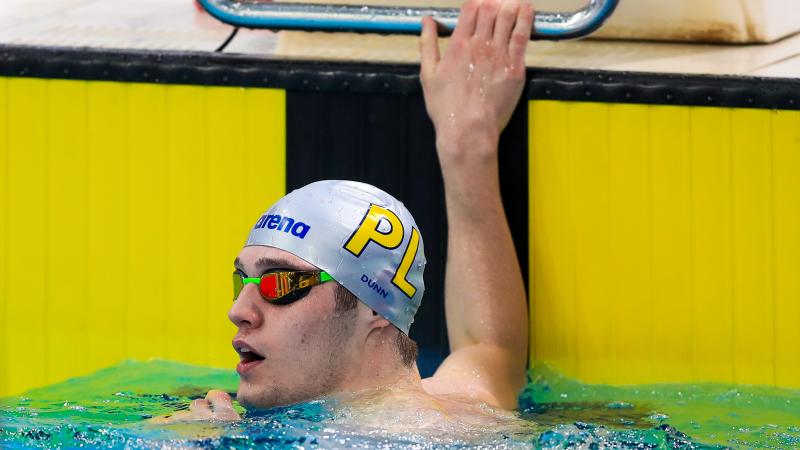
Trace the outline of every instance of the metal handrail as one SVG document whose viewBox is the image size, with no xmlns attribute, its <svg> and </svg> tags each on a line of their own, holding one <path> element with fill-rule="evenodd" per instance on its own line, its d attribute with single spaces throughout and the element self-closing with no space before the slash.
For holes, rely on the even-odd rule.
<svg viewBox="0 0 800 450">
<path fill-rule="evenodd" d="M 212 15 L 223 22 L 239 27 L 250 28 L 283 29 L 314 31 L 348 31 L 382 33 L 417 34 L 421 31 L 421 18 L 429 14 L 440 24 L 441 34 L 450 34 L 455 27 L 459 12 L 457 8 L 413 8 L 399 7 L 293 3 L 235 0 L 197 0 Z M 615 9 L 619 0 L 589 0 L 587 6 L 575 12 L 536 12 L 531 38 L 553 40 L 570 39 L 586 36 L 599 28 Z"/>
</svg>

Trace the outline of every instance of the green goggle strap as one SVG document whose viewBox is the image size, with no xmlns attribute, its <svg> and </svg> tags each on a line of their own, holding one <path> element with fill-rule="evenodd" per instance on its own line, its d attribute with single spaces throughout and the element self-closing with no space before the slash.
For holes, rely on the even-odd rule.
<svg viewBox="0 0 800 450">
<path fill-rule="evenodd" d="M 261 281 L 260 276 L 255 278 L 242 278 L 243 285 L 250 284 L 255 284 L 260 285 Z M 321 283 L 333 280 L 333 279 L 327 272 L 321 271 L 319 274 L 320 279 L 320 283 Z"/>
</svg>

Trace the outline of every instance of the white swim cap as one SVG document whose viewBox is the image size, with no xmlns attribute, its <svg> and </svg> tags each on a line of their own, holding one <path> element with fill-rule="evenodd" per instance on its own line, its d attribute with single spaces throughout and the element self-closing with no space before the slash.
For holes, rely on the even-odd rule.
<svg viewBox="0 0 800 450">
<path fill-rule="evenodd" d="M 407 334 L 424 292 L 423 272 L 426 263 L 422 238 L 414 219 L 402 203 L 387 193 L 371 185 L 352 181 L 328 180 L 309 184 L 286 195 L 261 216 L 249 235 L 245 246 L 259 245 L 275 247 L 290 252 L 329 274 L 371 308 Z"/>
</svg>

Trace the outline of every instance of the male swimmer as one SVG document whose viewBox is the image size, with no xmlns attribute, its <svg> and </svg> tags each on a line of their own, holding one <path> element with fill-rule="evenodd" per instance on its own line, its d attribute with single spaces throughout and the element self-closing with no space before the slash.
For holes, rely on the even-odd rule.
<svg viewBox="0 0 800 450">
<path fill-rule="evenodd" d="M 534 16 L 532 4 L 518 0 L 469 0 L 463 7 L 447 50 L 440 55 L 435 20 L 424 18 L 421 39 L 421 77 L 427 111 L 435 126 L 437 151 L 445 186 L 449 237 L 445 284 L 446 319 L 451 352 L 432 377 L 422 380 L 416 365 L 416 345 L 407 335 L 423 294 L 424 245 L 421 233 L 409 211 L 392 196 L 367 184 L 344 181 L 320 181 L 289 193 L 258 219 L 234 265 L 234 302 L 227 317 L 239 328 L 232 345 L 240 355 L 238 401 L 247 408 L 265 408 L 331 397 L 346 405 L 387 405 L 393 415 L 405 405 L 414 408 L 415 417 L 473 417 L 487 410 L 516 409 L 518 394 L 525 382 L 528 333 L 525 290 L 500 195 L 497 154 L 499 137 L 520 98 L 525 78 L 524 56 Z M 239 419 L 226 392 L 210 391 L 205 399 L 194 400 L 188 409 L 161 421 Z"/>
</svg>

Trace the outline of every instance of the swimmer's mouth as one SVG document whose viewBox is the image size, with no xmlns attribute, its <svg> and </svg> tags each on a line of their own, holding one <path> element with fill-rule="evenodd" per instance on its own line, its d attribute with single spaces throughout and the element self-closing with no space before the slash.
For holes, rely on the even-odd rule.
<svg viewBox="0 0 800 450">
<path fill-rule="evenodd" d="M 234 348 L 239 355 L 241 363 L 249 363 L 264 360 L 265 357 L 257 353 L 246 343 L 242 341 L 234 341 L 233 344 Z"/>
</svg>

